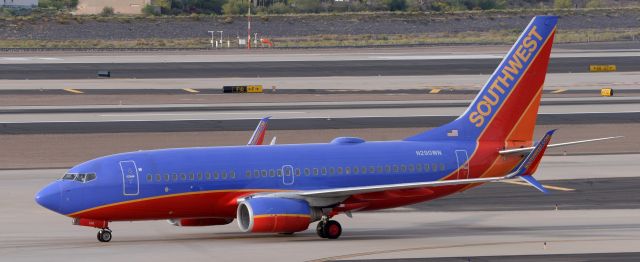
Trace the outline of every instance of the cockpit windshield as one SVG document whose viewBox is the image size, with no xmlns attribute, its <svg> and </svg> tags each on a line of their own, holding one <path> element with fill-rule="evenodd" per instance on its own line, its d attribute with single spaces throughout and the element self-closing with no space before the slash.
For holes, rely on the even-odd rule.
<svg viewBox="0 0 640 262">
<path fill-rule="evenodd" d="M 83 183 L 85 183 L 93 180 L 96 179 L 96 174 L 94 173 L 66 173 L 62 178 L 62 180 L 66 180 L 75 181 Z"/>
</svg>

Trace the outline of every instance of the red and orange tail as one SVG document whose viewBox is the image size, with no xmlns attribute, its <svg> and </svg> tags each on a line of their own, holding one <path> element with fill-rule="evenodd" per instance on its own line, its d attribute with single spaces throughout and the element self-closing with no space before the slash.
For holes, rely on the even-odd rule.
<svg viewBox="0 0 640 262">
<path fill-rule="evenodd" d="M 554 16 L 535 16 L 521 35 L 468 108 L 457 120 L 445 125 L 408 138 L 405 140 L 419 141 L 440 140 L 499 141 L 514 145 L 529 144 L 531 143 L 543 86 L 546 74 L 558 17 Z"/>
</svg>

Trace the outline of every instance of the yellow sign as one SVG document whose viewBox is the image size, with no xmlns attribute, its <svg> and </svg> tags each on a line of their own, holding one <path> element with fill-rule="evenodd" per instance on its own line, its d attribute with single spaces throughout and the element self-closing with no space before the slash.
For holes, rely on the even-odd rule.
<svg viewBox="0 0 640 262">
<path fill-rule="evenodd" d="M 248 85 L 247 88 L 247 93 L 263 93 L 263 86 L 261 85 Z"/>
<path fill-rule="evenodd" d="M 617 69 L 616 65 L 589 65 L 589 71 L 592 72 L 612 72 L 617 71 Z"/>
<path fill-rule="evenodd" d="M 612 88 L 602 88 L 601 91 L 601 96 L 605 96 L 610 97 L 608 96 L 613 96 L 613 92 Z"/>
</svg>

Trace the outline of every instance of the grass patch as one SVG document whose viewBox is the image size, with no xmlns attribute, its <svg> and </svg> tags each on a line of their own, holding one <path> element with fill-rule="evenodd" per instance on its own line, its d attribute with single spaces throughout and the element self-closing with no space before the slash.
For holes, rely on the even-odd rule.
<svg viewBox="0 0 640 262">
<path fill-rule="evenodd" d="M 353 35 L 318 35 L 299 37 L 272 38 L 275 47 L 286 48 L 343 47 L 373 46 L 418 45 L 469 44 L 512 44 L 522 32 L 514 30 L 501 30 L 499 31 L 450 33 L 416 34 L 375 34 Z M 126 40 L 22 40 L 0 39 L 0 48 L 69 48 L 92 49 L 121 48 L 206 48 L 210 47 L 209 38 L 191 38 L 187 39 L 148 39 Z M 617 41 L 640 41 L 640 28 L 620 30 L 586 30 L 558 31 L 555 41 L 557 43 L 575 43 Z M 231 48 L 239 48 L 237 42 L 231 41 Z"/>
</svg>

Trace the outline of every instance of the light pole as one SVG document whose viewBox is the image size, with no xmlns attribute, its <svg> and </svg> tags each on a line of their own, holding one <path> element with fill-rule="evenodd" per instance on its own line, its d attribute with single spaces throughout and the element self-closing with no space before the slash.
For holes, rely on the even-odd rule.
<svg viewBox="0 0 640 262">
<path fill-rule="evenodd" d="M 211 35 L 211 41 L 210 39 L 211 47 L 212 48 L 214 48 L 214 35 L 215 31 L 208 31 Z"/>
</svg>

